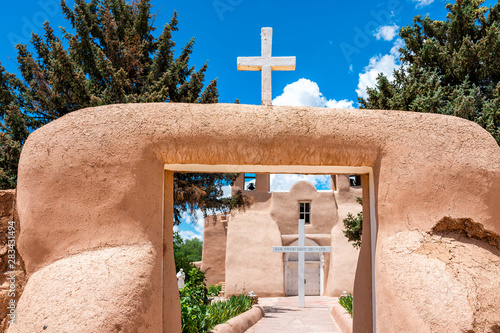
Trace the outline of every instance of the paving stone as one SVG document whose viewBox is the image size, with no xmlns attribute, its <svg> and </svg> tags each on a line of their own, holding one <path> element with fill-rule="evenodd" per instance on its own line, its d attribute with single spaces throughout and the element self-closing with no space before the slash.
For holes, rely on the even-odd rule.
<svg viewBox="0 0 500 333">
<path fill-rule="evenodd" d="M 336 298 L 321 296 L 306 296 L 304 308 L 298 308 L 298 296 L 284 297 L 259 298 L 259 304 L 265 309 L 265 316 L 247 331 L 251 333 L 268 333 L 277 332 L 284 333 L 301 332 L 314 333 L 341 332 L 330 313 L 332 305 L 337 301 Z"/>
</svg>

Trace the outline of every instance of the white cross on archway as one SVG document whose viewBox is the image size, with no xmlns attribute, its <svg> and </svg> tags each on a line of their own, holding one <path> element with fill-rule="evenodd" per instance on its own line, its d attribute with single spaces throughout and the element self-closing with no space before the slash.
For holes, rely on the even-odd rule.
<svg viewBox="0 0 500 333">
<path fill-rule="evenodd" d="M 272 95 L 271 72 L 274 70 L 286 71 L 284 70 L 295 70 L 296 62 L 296 57 L 272 57 L 272 28 L 266 27 L 261 28 L 261 57 L 237 57 L 237 70 L 258 71 L 262 71 L 262 104 L 267 106 L 272 105 Z"/>
<path fill-rule="evenodd" d="M 305 222 L 303 219 L 299 219 L 299 239 L 298 246 L 277 246 L 273 247 L 273 252 L 298 252 L 298 257 L 299 261 L 298 266 L 298 285 L 299 303 L 299 307 L 303 308 L 305 305 L 305 277 L 304 279 L 305 271 L 305 252 L 331 252 L 331 246 L 305 246 Z"/>
</svg>

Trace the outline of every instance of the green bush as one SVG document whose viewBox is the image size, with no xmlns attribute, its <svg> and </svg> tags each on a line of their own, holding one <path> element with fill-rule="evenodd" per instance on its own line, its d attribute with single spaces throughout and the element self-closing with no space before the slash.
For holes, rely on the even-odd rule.
<svg viewBox="0 0 500 333">
<path fill-rule="evenodd" d="M 174 257 L 176 269 L 176 273 L 182 268 L 185 274 L 185 280 L 186 284 L 191 278 L 190 273 L 193 267 L 195 267 L 192 262 L 201 260 L 202 246 L 202 242 L 197 239 L 189 240 L 183 240 L 180 235 L 179 231 L 174 231 L 173 236 Z"/>
<path fill-rule="evenodd" d="M 217 325 L 225 322 L 231 318 L 236 316 L 250 309 L 252 305 L 252 299 L 244 295 L 234 295 L 229 300 L 225 301 L 216 302 L 210 305 L 207 297 L 209 293 L 205 284 L 205 272 L 193 267 L 190 272 L 191 279 L 179 290 L 181 306 L 182 328 L 182 333 L 188 333 L 207 332 Z M 220 290 L 221 287 L 211 286 L 212 290 Z"/>
<path fill-rule="evenodd" d="M 349 212 L 347 215 L 347 218 L 343 219 L 343 223 L 345 228 L 343 231 L 344 235 L 347 237 L 348 241 L 353 242 L 352 246 L 358 250 L 361 246 L 362 231 L 363 219 L 363 212 L 359 212 L 356 217 Z M 356 201 L 362 206 L 362 198 L 356 196 Z"/>
<path fill-rule="evenodd" d="M 212 297 L 216 297 L 219 296 L 221 289 L 222 291 L 222 286 L 220 285 L 210 285 L 208 289 L 208 295 Z"/>
<path fill-rule="evenodd" d="M 236 316 L 252 308 L 252 299 L 245 295 L 232 295 L 229 300 L 225 301 L 218 301 L 209 306 L 208 313 L 212 327 L 211 325 L 210 329 L 217 325 L 223 323 Z"/>
<path fill-rule="evenodd" d="M 350 212 L 347 214 L 347 218 L 343 219 L 343 223 L 345 228 L 343 231 L 344 235 L 348 238 L 348 241 L 353 241 L 353 247 L 359 249 L 361 246 L 362 227 L 363 217 L 363 213 L 361 212 L 354 216 Z"/>
<path fill-rule="evenodd" d="M 351 316 L 352 318 L 352 310 L 353 298 L 351 294 L 350 294 L 346 296 L 340 296 L 338 300 L 339 304 L 345 309 L 347 310 L 347 311 Z"/>
<path fill-rule="evenodd" d="M 207 316 L 207 307 L 208 303 L 207 290 L 205 283 L 205 273 L 194 266 L 189 272 L 191 279 L 179 290 L 181 307 L 182 331 L 185 332 L 203 332 L 207 330 L 209 324 L 205 319 Z"/>
</svg>

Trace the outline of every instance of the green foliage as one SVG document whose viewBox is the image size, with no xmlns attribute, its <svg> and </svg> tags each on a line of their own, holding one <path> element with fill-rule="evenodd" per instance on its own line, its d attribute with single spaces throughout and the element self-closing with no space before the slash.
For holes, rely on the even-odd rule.
<svg viewBox="0 0 500 333">
<path fill-rule="evenodd" d="M 16 76 L 5 71 L 4 67 L 0 66 L 0 189 L 15 188 L 17 179 L 17 168 L 22 146 L 29 134 L 29 129 L 33 128 L 38 124 L 32 119 L 21 112 L 21 108 L 25 106 L 26 102 L 25 97 L 25 88 L 22 83 Z"/>
<path fill-rule="evenodd" d="M 252 299 L 245 295 L 233 295 L 226 301 L 222 301 L 214 302 L 209 308 L 208 312 L 211 318 L 213 318 L 211 325 L 213 325 L 211 328 L 218 324 L 223 323 L 232 318 L 252 308 Z"/>
<path fill-rule="evenodd" d="M 175 53 L 176 44 L 172 39 L 172 33 L 178 31 L 178 19 L 176 11 L 156 39 L 152 33 L 157 29 L 153 26 L 154 16 L 151 12 L 150 0 L 105 0 L 93 1 L 77 0 L 72 9 L 62 0 L 61 8 L 74 33 L 62 28 L 59 37 L 48 22 L 44 23 L 42 35 L 32 34 L 30 47 L 20 44 L 16 46 L 18 53 L 17 60 L 21 74 L 21 79 L 7 72 L 0 65 L 0 189 L 15 188 L 17 181 L 17 170 L 21 149 L 30 132 L 47 123 L 76 110 L 88 107 L 118 103 L 164 102 L 202 103 L 218 103 L 217 80 L 213 80 L 204 88 L 204 82 L 207 63 L 197 70 L 189 64 L 194 44 L 194 38 L 187 42 L 176 58 Z M 222 186 L 233 183 L 238 174 L 186 174 L 176 173 L 174 181 L 175 223 L 179 223 L 182 212 L 192 212 L 199 207 L 205 215 L 218 211 L 231 209 L 231 199 L 221 199 Z"/>
<path fill-rule="evenodd" d="M 174 199 L 176 204 L 174 208 L 175 225 L 180 223 L 182 213 L 186 211 L 193 212 L 197 209 L 200 209 L 205 217 L 210 214 L 216 215 L 219 212 L 227 212 L 233 209 L 246 208 L 249 204 L 249 198 L 240 191 L 236 193 L 231 197 L 227 198 L 222 198 L 223 192 L 222 187 L 229 184 L 233 184 L 234 180 L 238 177 L 238 173 L 209 173 L 205 174 L 201 173 L 175 173 L 174 190 Z"/>
<path fill-rule="evenodd" d="M 184 300 L 188 300 L 191 305 L 208 305 L 208 291 L 205 284 L 205 274 L 206 273 L 195 267 L 192 267 L 189 273 L 190 278 L 181 290 L 181 303 L 182 301 L 182 297 L 188 297 Z"/>
<path fill-rule="evenodd" d="M 189 271 L 190 279 L 179 291 L 181 307 L 182 331 L 185 332 L 202 332 L 208 330 L 210 322 L 208 319 L 207 307 L 208 303 L 207 290 L 205 283 L 205 274 L 201 271 L 194 267 Z"/>
<path fill-rule="evenodd" d="M 183 240 L 180 236 L 179 232 L 175 232 L 174 247 L 174 252 L 176 256 L 182 257 L 186 259 L 187 261 L 192 262 L 200 261 L 202 257 L 203 242 L 197 238 Z"/>
<path fill-rule="evenodd" d="M 212 94 L 216 80 L 203 90 L 203 82 L 207 65 L 203 65 L 197 72 L 188 62 L 193 49 L 194 39 L 190 40 L 184 47 L 178 57 L 174 58 L 174 48 L 177 44 L 172 41 L 172 32 L 177 31 L 178 20 L 176 11 L 158 38 L 154 38 L 153 33 L 155 29 L 152 25 L 151 5 L 149 0 L 134 1 L 130 4 L 123 0 L 104 0 L 102 1 L 76 1 L 73 10 L 63 1 L 60 6 L 76 34 L 72 34 L 62 27 L 62 40 L 57 36 L 47 21 L 44 25 L 44 36 L 33 34 L 31 39 L 34 52 L 28 51 L 27 45 L 17 45 L 20 69 L 33 104 L 31 106 L 37 118 L 46 123 L 72 111 L 86 107 L 118 103 L 161 102 L 182 102 L 191 103 L 204 101 L 213 103 L 217 103 L 217 93 L 210 100 L 204 96 Z M 67 50 L 62 46 L 67 43 Z"/>
<path fill-rule="evenodd" d="M 400 59 L 402 66 L 394 72 L 394 79 L 391 83 L 383 74 L 378 75 L 376 87 L 367 90 L 368 97 L 359 99 L 361 108 L 397 110 L 437 113 L 460 117 L 476 122 L 488 131 L 500 143 L 500 1 L 492 7 L 481 6 L 484 0 L 457 0 L 454 4 L 450 3 L 445 5 L 449 12 L 446 21 L 433 20 L 427 16 L 416 16 L 411 25 L 402 28 L 399 34 L 404 42 L 404 47 L 400 49 L 401 54 Z"/>
<path fill-rule="evenodd" d="M 233 296 L 227 301 L 216 302 L 210 305 L 208 301 L 208 294 L 205 282 L 205 273 L 193 267 L 189 273 L 191 279 L 179 290 L 180 296 L 182 324 L 182 333 L 208 332 L 217 325 L 225 322 L 229 319 L 251 309 L 252 300 L 248 296 L 242 295 L 237 295 Z"/>
<path fill-rule="evenodd" d="M 222 286 L 220 285 L 210 285 L 208 289 L 208 295 L 212 297 L 216 297 L 219 296 L 221 289 L 222 291 Z"/>
<path fill-rule="evenodd" d="M 352 308 L 353 298 L 351 294 L 350 294 L 346 296 L 340 296 L 338 300 L 339 303 L 350 315 L 352 318 Z"/>
<path fill-rule="evenodd" d="M 183 240 L 180 235 L 178 231 L 174 231 L 173 236 L 174 259 L 177 273 L 182 268 L 186 275 L 185 279 L 186 283 L 191 279 L 191 273 L 194 266 L 191 262 L 199 261 L 201 260 L 203 243 L 199 239 L 195 238 L 191 240 Z"/>
<path fill-rule="evenodd" d="M 363 213 L 359 212 L 356 217 L 349 213 L 347 214 L 347 218 L 343 219 L 343 223 L 345 228 L 346 229 L 342 231 L 349 241 L 353 242 L 353 247 L 357 249 L 361 247 L 362 228 L 363 218 Z"/>
<path fill-rule="evenodd" d="M 343 223 L 345 228 L 343 231 L 344 235 L 346 236 L 348 240 L 353 242 L 353 247 L 357 249 L 361 247 L 362 230 L 363 218 L 363 213 L 361 212 L 354 216 L 350 212 L 347 214 L 347 218 L 343 219 Z M 356 202 L 361 205 L 363 204 L 362 197 L 356 197 Z"/>
</svg>

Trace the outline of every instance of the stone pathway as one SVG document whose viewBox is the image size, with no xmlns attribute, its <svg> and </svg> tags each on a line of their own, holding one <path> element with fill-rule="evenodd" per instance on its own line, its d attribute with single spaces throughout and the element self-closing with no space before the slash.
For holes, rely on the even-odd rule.
<svg viewBox="0 0 500 333">
<path fill-rule="evenodd" d="M 290 333 L 341 332 L 331 316 L 331 305 L 338 301 L 336 298 L 323 296 L 306 296 L 305 301 L 305 308 L 298 308 L 298 296 L 282 297 L 263 298 L 259 297 L 259 305 L 263 307 L 265 311 L 265 316 L 247 331 L 253 333 L 271 333 L 275 332 L 286 333 Z"/>
</svg>

